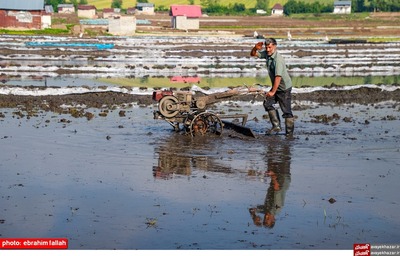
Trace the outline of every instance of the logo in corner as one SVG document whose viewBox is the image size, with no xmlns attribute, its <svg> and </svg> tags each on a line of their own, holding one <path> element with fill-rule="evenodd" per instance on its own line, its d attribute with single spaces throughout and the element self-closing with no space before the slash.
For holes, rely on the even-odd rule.
<svg viewBox="0 0 400 256">
<path fill-rule="evenodd" d="M 354 256 L 370 256 L 370 249 L 371 247 L 369 243 L 365 243 L 367 244 L 354 244 L 353 247 Z"/>
</svg>

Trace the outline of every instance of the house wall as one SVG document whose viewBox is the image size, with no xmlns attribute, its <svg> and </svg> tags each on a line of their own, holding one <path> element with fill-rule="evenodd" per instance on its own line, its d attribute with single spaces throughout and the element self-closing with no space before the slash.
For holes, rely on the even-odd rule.
<svg viewBox="0 0 400 256">
<path fill-rule="evenodd" d="M 118 13 L 110 12 L 105 12 L 107 13 L 103 13 L 103 18 L 106 19 L 114 17 L 118 17 L 122 16 Z"/>
<path fill-rule="evenodd" d="M 43 15 L 41 19 L 42 27 L 41 27 L 42 29 L 51 28 L 52 23 L 51 20 L 51 15 Z"/>
<path fill-rule="evenodd" d="M 349 6 L 335 6 L 334 9 L 333 13 L 338 14 L 350 14 L 351 12 L 351 7 Z"/>
<path fill-rule="evenodd" d="M 75 11 L 74 7 L 69 8 L 65 7 L 60 8 L 58 9 L 58 13 L 74 13 Z"/>
<path fill-rule="evenodd" d="M 272 9 L 271 15 L 274 15 L 279 16 L 283 15 L 283 10 L 279 9 Z"/>
<path fill-rule="evenodd" d="M 42 12 L 40 11 L 24 11 L 0 10 L 0 27 L 7 28 L 14 28 L 35 29 L 42 29 Z"/>
<path fill-rule="evenodd" d="M 176 29 L 188 30 L 189 29 L 199 29 L 199 18 L 188 18 L 185 16 L 176 16 L 172 18 L 172 27 Z"/>
<path fill-rule="evenodd" d="M 108 18 L 109 25 L 108 26 L 108 32 L 113 35 L 126 36 L 132 35 L 135 34 L 136 28 L 136 18 L 133 16 L 122 16 L 120 17 L 112 17 Z"/>
<path fill-rule="evenodd" d="M 137 9 L 136 12 L 138 14 L 150 15 L 154 15 L 155 14 L 154 9 L 154 7 L 144 7 L 140 10 Z"/>
<path fill-rule="evenodd" d="M 91 9 L 89 10 L 78 10 L 78 17 L 83 18 L 87 18 L 91 19 L 96 18 L 96 11 L 95 9 Z"/>
<path fill-rule="evenodd" d="M 135 14 L 136 12 L 136 14 L 153 15 L 155 14 L 154 9 L 155 11 L 155 8 L 153 4 L 147 3 L 137 3 L 136 8 Z"/>
</svg>

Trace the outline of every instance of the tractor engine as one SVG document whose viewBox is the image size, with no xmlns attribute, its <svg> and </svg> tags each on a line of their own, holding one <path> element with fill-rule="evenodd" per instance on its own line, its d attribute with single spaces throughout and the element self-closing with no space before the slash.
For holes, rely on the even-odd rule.
<svg viewBox="0 0 400 256">
<path fill-rule="evenodd" d="M 158 109 L 158 113 L 159 117 L 164 118 L 172 118 L 178 115 L 193 112 L 204 111 L 206 107 L 207 101 L 207 97 L 199 97 L 195 99 L 194 98 L 191 92 L 177 92 L 173 93 L 172 91 L 154 91 L 153 94 L 153 100 L 159 102 Z"/>
</svg>

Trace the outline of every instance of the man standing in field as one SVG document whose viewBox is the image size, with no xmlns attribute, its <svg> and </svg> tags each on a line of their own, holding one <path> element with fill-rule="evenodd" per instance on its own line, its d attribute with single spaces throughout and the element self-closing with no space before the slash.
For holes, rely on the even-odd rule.
<svg viewBox="0 0 400 256">
<path fill-rule="evenodd" d="M 294 126 L 294 119 L 291 108 L 291 98 L 292 82 L 290 77 L 284 60 L 280 53 L 276 50 L 277 46 L 277 41 L 273 38 L 267 38 L 264 43 L 262 42 L 257 43 L 253 48 L 250 55 L 258 58 L 265 59 L 270 79 L 271 79 L 272 87 L 268 93 L 266 93 L 266 98 L 263 103 L 265 109 L 268 113 L 272 125 L 271 129 L 266 132 L 270 135 L 278 133 L 282 130 L 278 110 L 274 108 L 274 104 L 278 103 L 283 113 L 282 117 L 285 118 L 286 136 L 293 136 Z M 263 43 L 265 46 L 265 50 L 263 50 Z"/>
</svg>

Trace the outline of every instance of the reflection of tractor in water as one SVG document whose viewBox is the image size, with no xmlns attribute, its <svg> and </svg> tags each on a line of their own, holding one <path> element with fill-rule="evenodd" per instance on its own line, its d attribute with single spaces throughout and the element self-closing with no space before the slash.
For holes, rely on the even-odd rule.
<svg viewBox="0 0 400 256">
<path fill-rule="evenodd" d="M 204 179 L 207 172 L 220 173 L 231 173 L 235 172 L 240 173 L 242 169 L 236 169 L 236 167 L 232 161 L 226 161 L 223 153 L 216 155 L 214 152 L 219 150 L 221 143 L 212 136 L 204 136 L 193 138 L 189 136 L 183 136 L 177 133 L 174 133 L 155 145 L 154 151 L 155 155 L 158 155 L 158 162 L 152 169 L 154 178 L 166 180 L 175 178 L 175 175 L 182 177 L 190 177 L 202 174 Z M 228 155 L 232 154 L 228 152 L 224 152 Z"/>
<path fill-rule="evenodd" d="M 227 128 L 232 128 L 246 135 L 255 137 L 251 130 L 245 127 L 248 115 L 246 114 L 221 115 L 206 111 L 207 105 L 235 96 L 246 94 L 260 93 L 260 91 L 253 88 L 238 88 L 236 89 L 232 89 L 225 92 L 220 92 L 198 97 L 193 95 L 192 92 L 180 91 L 175 92 L 166 90 L 153 92 L 153 100 L 158 101 L 158 111 L 154 111 L 154 119 L 162 119 L 168 122 L 176 131 L 180 131 L 180 124 L 183 124 L 183 130 L 188 134 L 194 136 L 199 135 L 212 134 L 221 135 L 224 127 Z M 241 125 L 234 124 L 223 119 L 228 119 L 241 118 L 242 120 Z"/>
</svg>

